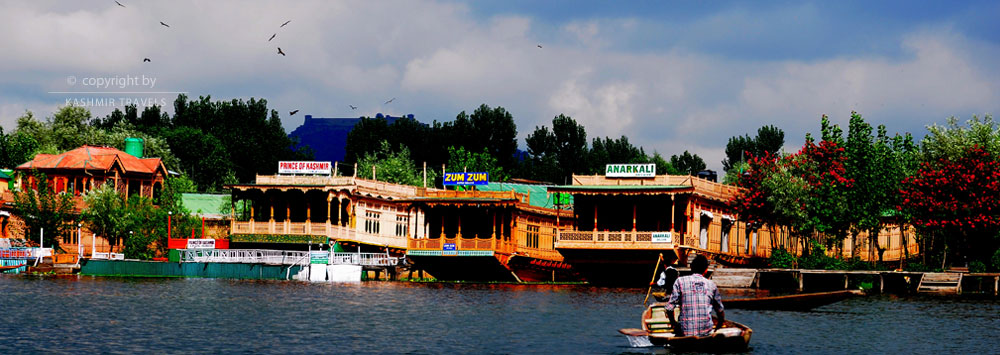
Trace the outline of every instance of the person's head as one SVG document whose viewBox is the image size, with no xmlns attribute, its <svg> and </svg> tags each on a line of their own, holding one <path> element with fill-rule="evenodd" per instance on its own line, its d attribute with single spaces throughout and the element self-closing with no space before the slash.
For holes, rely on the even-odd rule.
<svg viewBox="0 0 1000 355">
<path fill-rule="evenodd" d="M 708 267 L 709 263 L 706 257 L 702 254 L 698 254 L 694 259 L 691 264 L 691 271 L 696 274 L 704 274 Z"/>
</svg>

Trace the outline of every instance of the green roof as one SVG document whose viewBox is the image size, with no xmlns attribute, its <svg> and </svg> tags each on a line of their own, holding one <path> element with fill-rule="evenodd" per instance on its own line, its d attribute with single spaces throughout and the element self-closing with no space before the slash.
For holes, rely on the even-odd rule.
<svg viewBox="0 0 1000 355">
<path fill-rule="evenodd" d="M 228 215 L 230 211 L 228 210 L 223 211 L 222 208 L 223 204 L 230 196 L 227 194 L 210 194 L 182 193 L 182 200 L 184 207 L 193 213 L 203 215 Z"/>
<path fill-rule="evenodd" d="M 560 186 L 553 186 L 553 190 L 611 190 L 615 191 L 626 190 L 663 190 L 684 189 L 691 188 L 691 186 L 685 185 L 562 185 Z"/>
<path fill-rule="evenodd" d="M 487 185 L 476 186 L 476 189 L 482 191 L 512 191 L 529 195 L 529 204 L 533 206 L 545 208 L 555 208 L 553 201 L 547 190 L 551 185 L 535 185 L 497 182 L 491 182 Z M 570 196 L 567 204 L 573 204 L 572 197 Z"/>
<path fill-rule="evenodd" d="M 12 179 L 11 175 L 13 172 L 12 170 L 4 169 L 0 169 L 0 179 L 5 179 L 9 180 Z"/>
</svg>

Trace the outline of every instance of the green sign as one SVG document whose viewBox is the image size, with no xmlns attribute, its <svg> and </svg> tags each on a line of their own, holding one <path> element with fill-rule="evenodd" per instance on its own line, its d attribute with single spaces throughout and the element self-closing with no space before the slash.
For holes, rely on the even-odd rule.
<svg viewBox="0 0 1000 355">
<path fill-rule="evenodd" d="M 656 177 L 656 164 L 606 164 L 605 177 Z"/>
<path fill-rule="evenodd" d="M 310 264 L 328 264 L 330 255 L 329 252 L 320 252 L 314 251 L 310 253 Z"/>
</svg>

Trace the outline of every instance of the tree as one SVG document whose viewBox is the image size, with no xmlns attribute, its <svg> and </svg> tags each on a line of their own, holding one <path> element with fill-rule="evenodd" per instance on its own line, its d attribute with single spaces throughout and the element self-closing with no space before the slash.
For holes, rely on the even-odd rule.
<svg viewBox="0 0 1000 355">
<path fill-rule="evenodd" d="M 27 230 L 26 234 L 29 241 L 39 240 L 39 235 L 44 229 L 44 243 L 58 250 L 62 250 L 59 246 L 59 237 L 65 232 L 73 229 L 72 223 L 75 219 L 74 205 L 70 194 L 55 192 L 45 174 L 37 171 L 32 171 L 27 179 L 27 183 L 19 190 L 14 192 L 14 209 L 16 214 L 24 219 Z"/>
<path fill-rule="evenodd" d="M 87 206 L 81 213 L 81 218 L 88 229 L 97 235 L 107 240 L 110 245 L 117 245 L 129 237 L 130 223 L 129 209 L 124 197 L 109 184 L 103 184 L 98 188 L 88 191 L 83 198 Z"/>
<path fill-rule="evenodd" d="M 362 117 L 354 126 L 348 134 L 346 139 L 345 148 L 345 162 L 360 162 L 362 158 L 368 154 L 375 152 L 382 148 L 382 141 L 388 142 L 392 146 L 398 145 L 398 142 L 388 140 L 384 137 L 388 129 L 388 124 L 385 118 L 381 117 L 373 118 Z"/>
<path fill-rule="evenodd" d="M 568 177 L 575 173 L 583 173 L 587 171 L 586 160 L 586 155 L 588 150 L 586 129 L 570 117 L 561 114 L 553 118 L 552 124 L 553 126 L 552 132 L 555 139 L 555 154 L 563 177 Z"/>
<path fill-rule="evenodd" d="M 673 166 L 683 174 L 688 174 L 694 176 L 699 172 L 706 169 L 706 165 L 703 159 L 696 154 L 692 154 L 685 150 L 683 154 L 679 156 L 677 155 L 672 155 L 670 161 Z"/>
<path fill-rule="evenodd" d="M 375 152 L 365 154 L 358 163 L 358 169 L 357 176 L 363 178 L 400 184 L 415 186 L 423 186 L 423 172 L 419 169 L 417 169 L 410 157 L 409 150 L 405 147 L 401 146 L 398 150 L 394 151 L 388 141 L 383 141 L 379 150 Z M 427 180 L 432 182 L 436 175 L 436 169 L 427 169 Z M 375 176 L 372 175 L 372 167 L 375 166 Z"/>
<path fill-rule="evenodd" d="M 517 149 L 517 130 L 512 115 L 502 107 L 491 108 L 484 103 L 472 113 L 468 120 L 471 125 L 471 131 L 464 133 L 468 140 L 464 146 L 469 151 L 479 151 L 483 148 L 497 159 L 500 167 L 509 171 L 514 169 L 516 165 L 515 156 Z"/>
<path fill-rule="evenodd" d="M 198 128 L 190 127 L 179 127 L 167 132 L 167 140 L 172 147 L 185 147 L 177 150 L 179 164 L 172 167 L 184 173 L 203 191 L 221 191 L 223 183 L 235 183 L 234 169 L 224 144 L 212 135 L 206 134 Z"/>
<path fill-rule="evenodd" d="M 1000 166 L 995 155 L 975 145 L 957 159 L 942 158 L 921 164 L 917 174 L 904 180 L 901 192 L 902 201 L 897 209 L 907 212 L 915 225 L 939 232 L 942 267 L 946 266 L 949 255 L 953 259 L 982 262 L 988 265 L 1000 246 L 998 239 L 1000 225 L 1000 199 L 996 198 L 996 192 L 1000 190 Z"/>
<path fill-rule="evenodd" d="M 731 137 L 725 149 L 726 159 L 722 160 L 724 171 L 729 172 L 738 162 L 747 160 L 747 154 L 758 156 L 763 156 L 766 152 L 774 156 L 779 152 L 784 144 L 784 132 L 780 129 L 772 125 L 768 125 L 758 129 L 756 137 L 752 138 L 748 135 Z"/>
<path fill-rule="evenodd" d="M 35 151 L 39 148 L 38 141 L 34 138 L 23 132 L 15 132 L 8 134 L 4 133 L 2 127 L 0 127 L 0 167 L 12 168 L 31 160 L 33 158 Z"/>
<path fill-rule="evenodd" d="M 449 156 L 451 157 L 447 165 L 453 171 L 488 172 L 490 181 L 506 181 L 508 177 L 501 166 L 499 166 L 497 159 L 490 155 L 485 150 L 479 153 L 470 152 L 461 147 L 449 147 Z"/>
</svg>

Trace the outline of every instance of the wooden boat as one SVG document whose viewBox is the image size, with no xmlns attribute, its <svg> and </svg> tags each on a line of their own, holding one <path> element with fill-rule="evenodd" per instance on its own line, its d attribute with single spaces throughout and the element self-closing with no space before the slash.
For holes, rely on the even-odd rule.
<svg viewBox="0 0 1000 355">
<path fill-rule="evenodd" d="M 667 346 L 674 350 L 689 350 L 701 352 L 724 352 L 745 351 L 748 347 L 752 332 L 750 328 L 742 324 L 727 320 L 721 328 L 706 336 L 675 336 L 671 327 L 669 320 L 666 316 L 666 303 L 653 303 L 646 309 L 642 315 L 641 329 L 631 328 L 620 329 L 619 332 L 627 336 L 640 337 L 647 337 L 651 344 L 659 346 Z"/>
<path fill-rule="evenodd" d="M 856 295 L 863 295 L 864 293 L 859 290 L 843 290 L 839 291 L 812 293 L 795 294 L 779 296 L 772 296 L 752 298 L 724 299 L 723 304 L 726 309 L 772 310 L 803 311 L 834 303 Z"/>
<path fill-rule="evenodd" d="M 18 268 L 24 267 L 26 264 L 21 264 L 19 265 L 14 265 L 4 266 L 0 266 L 0 272 L 17 269 Z"/>
</svg>

